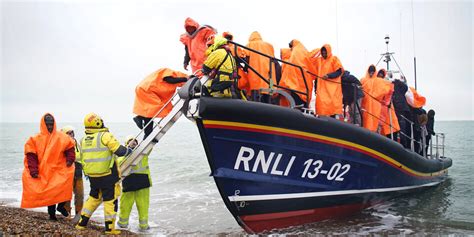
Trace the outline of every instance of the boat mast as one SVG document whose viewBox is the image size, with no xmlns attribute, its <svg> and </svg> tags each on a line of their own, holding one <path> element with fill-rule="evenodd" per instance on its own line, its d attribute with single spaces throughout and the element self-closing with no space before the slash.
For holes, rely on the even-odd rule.
<svg viewBox="0 0 474 237">
<path fill-rule="evenodd" d="M 387 73 L 390 69 L 389 67 L 389 63 L 391 60 L 391 54 L 394 54 L 389 52 L 389 48 L 388 47 L 390 38 L 389 35 L 386 35 L 384 39 L 385 39 L 386 47 L 387 49 L 386 53 L 382 54 L 384 57 L 384 62 L 386 62 L 387 66 Z"/>
<path fill-rule="evenodd" d="M 416 60 L 415 43 L 415 38 L 414 21 L 414 13 L 413 4 L 413 0 L 411 1 L 412 19 L 412 28 L 413 44 L 414 62 L 414 75 L 415 87 L 415 91 L 417 88 L 417 81 L 416 64 Z"/>
</svg>

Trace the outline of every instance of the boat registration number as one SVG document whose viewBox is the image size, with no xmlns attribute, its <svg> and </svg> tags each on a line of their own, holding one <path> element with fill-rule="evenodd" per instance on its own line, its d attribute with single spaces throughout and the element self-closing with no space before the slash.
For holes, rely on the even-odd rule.
<svg viewBox="0 0 474 237">
<path fill-rule="evenodd" d="M 323 176 L 330 181 L 344 181 L 344 176 L 348 173 L 351 168 L 351 164 L 345 164 L 338 162 L 324 166 L 323 160 L 317 159 L 306 159 L 303 163 L 295 164 L 296 156 L 292 156 L 288 159 L 282 159 L 283 154 L 272 152 L 266 152 L 262 150 L 255 151 L 253 148 L 242 146 L 240 149 L 235 161 L 234 168 L 236 170 L 243 170 L 248 172 L 268 174 L 282 176 L 288 176 L 292 170 L 298 170 L 296 172 L 302 172 L 299 176 L 305 179 L 314 179 Z M 323 167 L 327 167 L 329 169 L 324 169 Z"/>
</svg>

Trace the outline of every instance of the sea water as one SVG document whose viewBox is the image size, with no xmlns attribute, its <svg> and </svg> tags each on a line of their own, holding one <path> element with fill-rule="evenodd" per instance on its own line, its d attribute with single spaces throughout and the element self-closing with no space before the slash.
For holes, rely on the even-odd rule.
<svg viewBox="0 0 474 237">
<path fill-rule="evenodd" d="M 330 220 L 269 232 L 279 234 L 451 234 L 474 235 L 474 121 L 463 122 L 439 121 L 435 123 L 435 131 L 446 133 L 446 146 L 445 155 L 453 159 L 453 165 L 449 170 L 449 178 L 442 184 L 424 191 L 416 192 L 388 201 L 349 217 L 335 220 Z M 149 222 L 151 227 L 150 233 L 157 235 L 168 234 L 245 234 L 226 208 L 220 196 L 212 177 L 196 126 L 186 119 L 180 119 L 160 141 L 151 154 L 149 160 L 153 185 L 150 194 Z M 24 159 L 23 148 L 27 138 L 39 131 L 39 123 L 0 123 L 0 201 L 10 206 L 19 207 L 22 187 L 21 180 Z M 111 123 L 106 124 L 114 135 L 122 142 L 127 135 L 137 134 L 139 131 L 133 123 Z M 137 231 L 138 216 L 134 206 L 130 220 L 130 231 Z M 82 138 L 83 132 L 82 124 L 70 124 L 59 123 L 58 127 L 72 125 L 76 128 L 76 138 Z M 103 223 L 103 210 L 101 206 L 93 215 L 93 219 Z M 85 197 L 87 197 L 89 181 L 85 180 Z M 40 211 L 46 211 L 46 207 L 34 209 Z"/>
</svg>

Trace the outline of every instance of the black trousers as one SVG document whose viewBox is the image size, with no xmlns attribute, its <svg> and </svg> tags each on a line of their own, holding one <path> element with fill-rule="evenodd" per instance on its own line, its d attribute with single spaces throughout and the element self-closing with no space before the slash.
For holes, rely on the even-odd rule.
<svg viewBox="0 0 474 237">
<path fill-rule="evenodd" d="M 64 202 L 57 204 L 57 208 L 56 209 L 56 204 L 48 206 L 48 213 L 51 217 L 52 216 L 56 214 L 56 210 L 60 210 L 64 209 L 64 207 L 66 203 L 67 202 Z"/>
<path fill-rule="evenodd" d="M 137 116 L 133 118 L 133 119 L 137 126 L 141 129 L 145 128 L 144 130 L 144 140 L 153 130 L 153 122 L 152 122 L 147 126 L 145 127 L 145 125 L 147 125 L 152 119 L 153 118 L 148 118 L 141 116 Z"/>
<path fill-rule="evenodd" d="M 402 114 L 405 118 L 409 118 L 409 112 L 399 112 L 401 113 L 396 113 L 400 128 L 400 131 L 404 133 L 399 133 L 400 138 L 400 142 L 405 148 L 410 149 L 411 147 L 411 126 L 409 122 L 401 116 Z"/>
</svg>

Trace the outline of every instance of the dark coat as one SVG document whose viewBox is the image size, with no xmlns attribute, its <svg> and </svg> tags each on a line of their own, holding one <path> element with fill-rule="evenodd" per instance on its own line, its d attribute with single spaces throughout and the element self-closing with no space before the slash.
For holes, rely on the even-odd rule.
<svg viewBox="0 0 474 237">
<path fill-rule="evenodd" d="M 406 84 L 399 80 L 395 80 L 393 81 L 394 87 L 394 91 L 392 97 L 392 102 L 394 106 L 396 113 L 402 113 L 409 112 L 410 108 L 407 102 L 405 95 L 408 89 L 408 87 Z"/>
<path fill-rule="evenodd" d="M 361 99 L 364 95 L 360 87 L 361 85 L 360 81 L 353 75 L 351 75 L 349 71 L 344 71 L 344 72 L 341 78 L 342 83 L 343 103 L 345 105 L 349 105 L 353 103 L 354 101 L 354 85 L 358 86 L 357 87 L 356 91 L 357 95 L 357 99 Z"/>
</svg>

